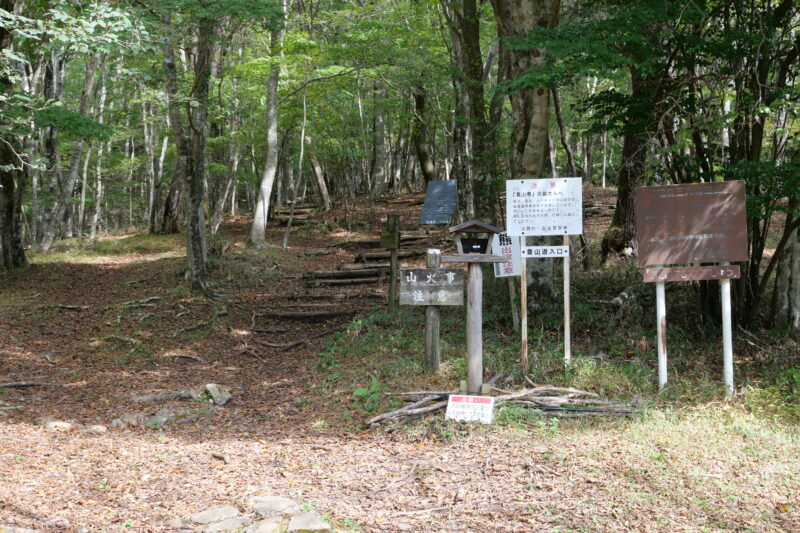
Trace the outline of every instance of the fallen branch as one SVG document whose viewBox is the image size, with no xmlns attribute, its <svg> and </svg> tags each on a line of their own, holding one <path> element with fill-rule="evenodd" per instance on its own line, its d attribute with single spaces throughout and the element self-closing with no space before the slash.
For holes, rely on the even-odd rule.
<svg viewBox="0 0 800 533">
<path fill-rule="evenodd" d="M 211 457 L 221 460 L 226 464 L 230 464 L 230 458 L 226 455 L 219 453 L 215 452 L 211 452 Z"/>
<path fill-rule="evenodd" d="M 198 356 L 188 354 L 178 353 L 170 353 L 172 354 L 167 354 L 162 357 L 168 357 L 181 358 L 190 359 L 196 361 L 200 363 L 206 363 L 207 361 L 202 358 Z"/>
<path fill-rule="evenodd" d="M 185 328 L 181 328 L 174 331 L 172 337 L 175 338 L 181 334 L 203 328 L 210 325 L 210 322 L 205 321 L 189 326 Z"/>
<path fill-rule="evenodd" d="M 131 338 L 127 337 L 117 336 L 111 335 L 113 336 L 108 336 L 107 335 L 106 340 L 114 340 L 125 343 L 130 344 L 136 345 L 140 345 L 143 343 L 142 342 L 136 339 Z"/>
<path fill-rule="evenodd" d="M 121 305 L 124 307 L 137 306 L 156 307 L 152 305 L 147 305 L 152 302 L 157 301 L 162 299 L 161 297 L 153 296 L 151 297 L 147 297 L 139 300 L 135 300 L 124 302 Z"/>
<path fill-rule="evenodd" d="M 39 387 L 49 387 L 64 386 L 60 384 L 52 382 L 23 381 L 22 381 L 17 382 L 10 382 L 0 383 L 0 388 L 16 388 Z"/>
<path fill-rule="evenodd" d="M 377 494 L 377 493 L 393 489 L 399 486 L 412 479 L 416 473 L 419 467 L 420 463 L 415 462 L 406 476 L 389 484 L 385 487 L 377 490 L 373 493 Z"/>
<path fill-rule="evenodd" d="M 56 304 L 56 307 L 62 309 L 74 311 L 84 311 L 90 309 L 90 306 L 65 305 L 63 304 Z"/>
</svg>

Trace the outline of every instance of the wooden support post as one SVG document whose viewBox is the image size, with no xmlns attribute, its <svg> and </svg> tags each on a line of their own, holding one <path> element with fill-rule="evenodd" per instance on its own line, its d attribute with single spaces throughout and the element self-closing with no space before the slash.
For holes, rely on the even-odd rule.
<svg viewBox="0 0 800 533">
<path fill-rule="evenodd" d="M 398 261 L 398 246 L 391 248 L 389 285 L 388 298 L 388 308 L 391 313 L 395 313 L 397 302 L 397 293 Z M 399 215 L 388 215 L 387 220 L 387 233 L 392 234 L 396 234 L 399 243 L 400 219 Z"/>
<path fill-rule="evenodd" d="M 567 246 L 567 253 L 564 258 L 563 269 L 564 309 L 564 358 L 565 366 L 570 364 L 571 360 L 571 331 L 570 292 L 570 259 L 569 236 L 564 234 L 563 239 L 563 245 Z"/>
<path fill-rule="evenodd" d="M 734 392 L 733 344 L 732 339 L 732 320 L 731 297 L 730 279 L 722 279 L 720 282 L 722 317 L 723 353 L 723 373 L 727 397 L 731 397 Z M 730 263 L 723 263 L 723 266 L 728 266 Z"/>
<path fill-rule="evenodd" d="M 522 253 L 521 260 L 520 293 L 520 319 L 521 341 L 521 362 L 523 370 L 523 374 L 527 374 L 528 368 L 528 316 L 527 293 L 527 261 L 525 255 Z M 525 237 L 520 237 L 521 241 L 521 250 L 525 242 Z"/>
<path fill-rule="evenodd" d="M 426 367 L 435 373 L 439 371 L 440 361 L 440 310 L 438 306 L 426 306 L 426 313 L 425 342 L 425 353 Z M 441 251 L 437 249 L 427 249 L 426 264 L 427 268 L 441 268 Z"/>
<path fill-rule="evenodd" d="M 667 357 L 666 334 L 666 315 L 665 286 L 665 282 L 656 282 L 656 300 L 657 322 L 657 341 L 658 363 L 658 372 L 659 390 L 663 390 L 667 382 Z"/>
<path fill-rule="evenodd" d="M 468 271 L 467 290 L 467 390 L 468 394 L 480 394 L 483 375 L 482 346 L 482 267 L 480 263 L 469 263 Z"/>
</svg>

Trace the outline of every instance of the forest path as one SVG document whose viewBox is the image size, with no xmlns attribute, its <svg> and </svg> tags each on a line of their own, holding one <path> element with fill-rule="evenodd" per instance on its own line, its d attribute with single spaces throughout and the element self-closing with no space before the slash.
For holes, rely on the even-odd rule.
<svg viewBox="0 0 800 533">
<path fill-rule="evenodd" d="M 243 247 L 249 220 L 240 217 L 227 221 L 223 233 L 235 243 L 213 243 L 225 257 L 211 260 L 213 286 L 232 300 L 214 301 L 190 297 L 184 281 L 175 275 L 182 268 L 182 237 L 119 236 L 105 240 L 95 250 L 71 249 L 36 257 L 30 269 L 4 278 L 0 292 L 0 382 L 33 381 L 54 385 L 0 388 L 0 525 L 29 527 L 44 531 L 171 531 L 166 522 L 221 504 L 242 508 L 250 495 L 281 495 L 327 515 L 339 531 L 630 531 L 690 531 L 727 524 L 761 530 L 790 531 L 800 522 L 800 507 L 791 504 L 800 488 L 792 457 L 800 457 L 800 444 L 749 419 L 737 423 L 747 438 L 721 424 L 710 409 L 672 421 L 660 416 L 628 421 L 478 427 L 427 420 L 397 432 L 364 431 L 359 424 L 365 413 L 354 403 L 353 390 L 366 384 L 333 367 L 320 366 L 329 347 L 322 335 L 349 327 L 367 333 L 370 323 L 358 324 L 370 311 L 384 309 L 385 282 L 351 286 L 313 286 L 303 275 L 311 271 L 340 272 L 353 265 L 354 256 L 371 248 L 341 243 L 376 241 L 388 212 L 400 211 L 403 230 L 415 230 L 420 194 L 399 203 L 388 201 L 319 215 L 292 233 L 289 251 Z M 211 382 L 229 389 L 234 398 L 222 408 L 191 399 L 144 403 L 134 401 L 140 395 L 202 388 Z M 192 414 L 181 424 L 111 427 L 111 421 L 131 412 L 157 413 L 164 409 Z M 334 311 L 306 320 L 258 315 L 301 310 Z M 43 415 L 74 424 L 66 430 L 34 424 Z M 269 241 L 280 244 L 284 228 L 269 228 Z M 415 250 L 442 243 L 441 236 L 415 243 Z M 599 229 L 610 219 L 602 215 L 588 222 Z M 357 232 L 340 231 L 350 220 Z M 774 453 L 776 439 L 781 439 L 782 454 Z"/>
</svg>

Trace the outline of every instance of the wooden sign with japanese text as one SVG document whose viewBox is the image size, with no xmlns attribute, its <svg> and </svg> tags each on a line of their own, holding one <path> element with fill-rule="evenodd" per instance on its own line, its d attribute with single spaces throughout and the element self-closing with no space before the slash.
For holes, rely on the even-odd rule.
<svg viewBox="0 0 800 533">
<path fill-rule="evenodd" d="M 554 178 L 550 179 L 506 180 L 506 199 L 507 231 L 508 235 L 521 236 L 576 235 L 583 234 L 582 178 Z"/>
<path fill-rule="evenodd" d="M 427 268 L 425 269 L 401 269 L 400 282 L 400 305 L 439 306 L 458 306 L 463 305 L 464 279 L 464 271 L 460 269 L 445 269 Z"/>
<path fill-rule="evenodd" d="M 745 206 L 745 189 L 743 181 L 732 181 L 646 187 L 637 188 L 635 196 L 636 222 L 636 236 L 638 244 L 638 264 L 643 265 L 658 265 L 747 261 L 747 232 Z"/>
</svg>

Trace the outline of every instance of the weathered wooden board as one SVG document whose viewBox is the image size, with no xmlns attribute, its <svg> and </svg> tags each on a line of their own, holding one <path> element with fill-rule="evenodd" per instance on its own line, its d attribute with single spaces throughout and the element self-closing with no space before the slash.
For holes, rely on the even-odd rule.
<svg viewBox="0 0 800 533">
<path fill-rule="evenodd" d="M 640 265 L 660 265 L 743 261 L 748 259 L 745 202 L 745 189 L 743 181 L 729 181 L 665 186 L 641 187 L 636 190 L 635 202 L 638 251 L 637 260 Z"/>
<path fill-rule="evenodd" d="M 424 269 L 402 269 L 400 277 L 400 305 L 438 306 L 451 305 L 458 306 L 463 305 L 464 273 L 463 269 Z"/>
<path fill-rule="evenodd" d="M 428 183 L 426 193 L 424 204 L 420 214 L 420 225 L 448 224 L 457 208 L 457 189 L 456 180 L 436 180 Z"/>
<path fill-rule="evenodd" d="M 729 266 L 711 266 L 687 267 L 648 268 L 643 271 L 644 282 L 664 282 L 687 281 L 734 279 L 740 278 L 740 267 L 737 265 Z"/>
<path fill-rule="evenodd" d="M 381 233 L 380 239 L 380 247 L 386 249 L 399 249 L 400 247 L 401 236 L 399 232 L 394 232 L 388 231 Z"/>
</svg>

